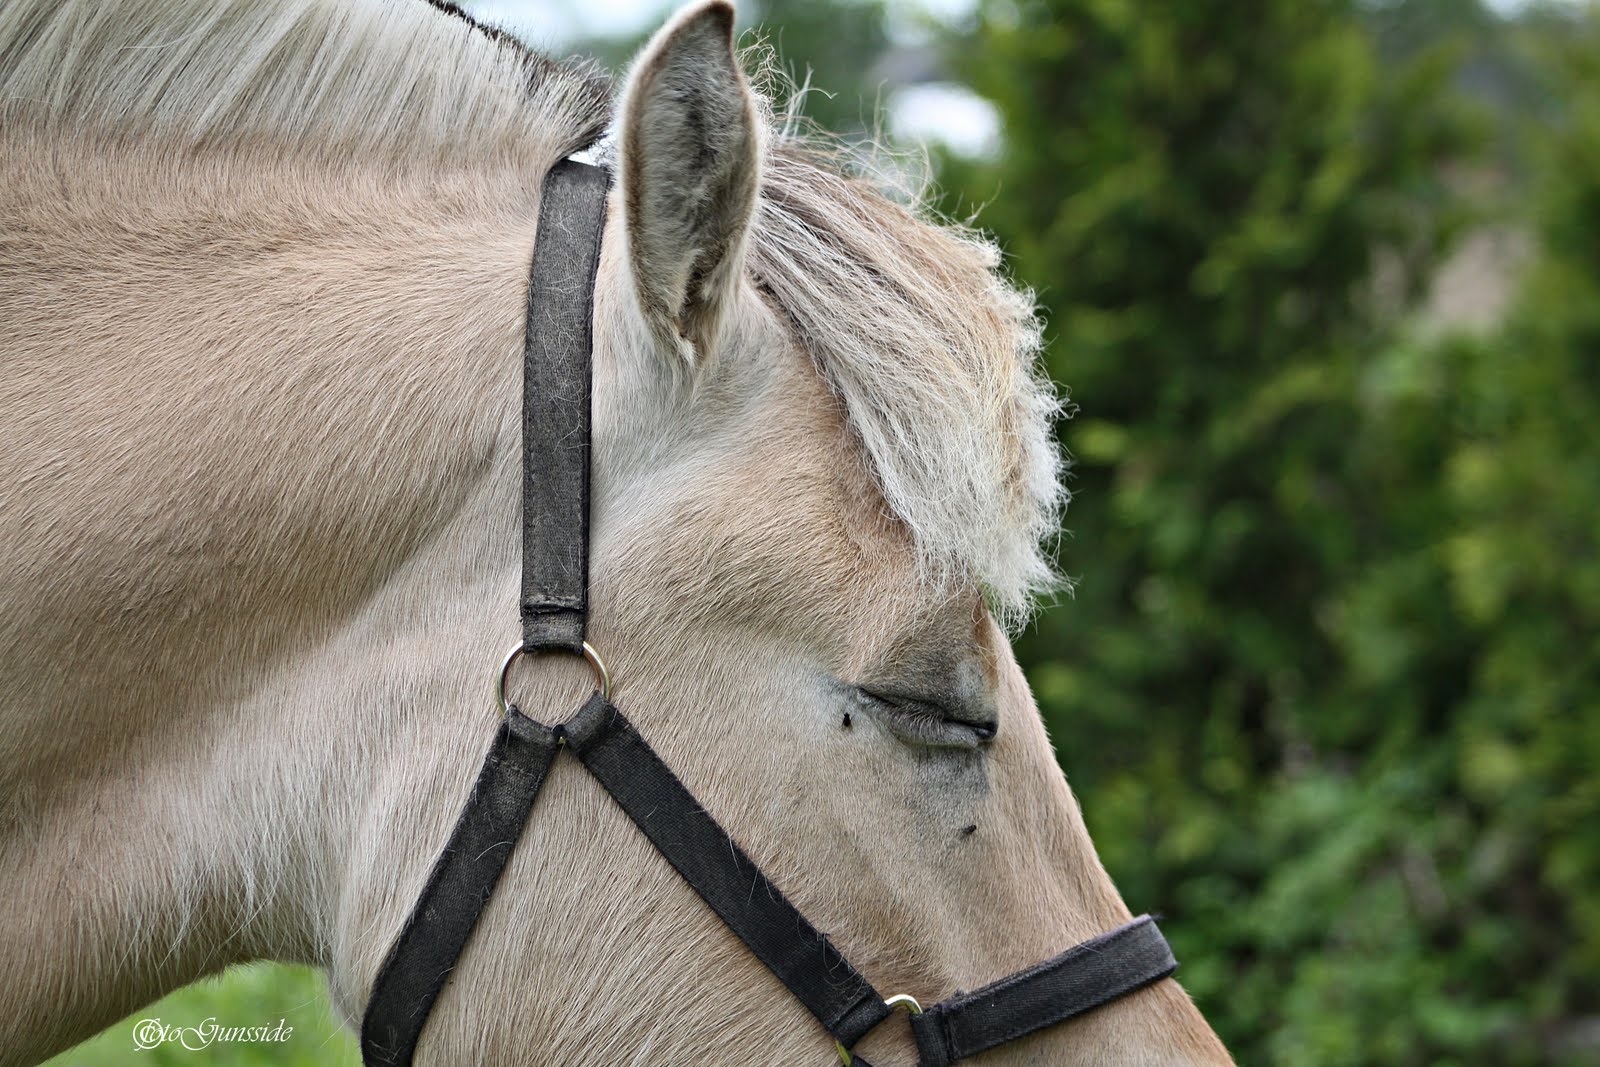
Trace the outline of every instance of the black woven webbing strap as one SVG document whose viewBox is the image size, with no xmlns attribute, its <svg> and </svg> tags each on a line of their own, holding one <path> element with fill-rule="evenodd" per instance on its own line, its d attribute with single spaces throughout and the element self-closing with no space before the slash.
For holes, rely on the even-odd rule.
<svg viewBox="0 0 1600 1067">
<path fill-rule="evenodd" d="M 468 940 L 516 844 L 557 749 L 558 734 L 512 709 L 496 736 L 468 800 L 407 921 L 378 974 L 363 1019 L 360 1038 L 363 1061 L 368 1067 L 404 1067 L 411 1062 L 414 1049 L 434 1004 Z"/>
<path fill-rule="evenodd" d="M 919 1067 L 943 1067 L 1039 1030 L 1088 1012 L 1173 973 L 1177 966 L 1168 944 L 1150 916 L 1141 916 L 1128 924 L 1076 946 L 1054 958 L 970 993 L 959 994 L 912 1018 L 912 1027 L 920 1054 Z"/>
<path fill-rule="evenodd" d="M 524 469 L 523 558 L 520 613 L 525 647 L 531 650 L 563 649 L 579 653 L 584 639 L 587 612 L 592 301 L 604 221 L 609 171 L 564 159 L 550 171 L 544 183 L 528 298 L 524 353 Z"/>
<path fill-rule="evenodd" d="M 623 714 L 597 693 L 565 727 L 568 745 L 652 843 L 712 909 L 842 1045 L 848 1048 L 892 1012 L 874 988 L 762 873 L 647 744 Z"/>
</svg>

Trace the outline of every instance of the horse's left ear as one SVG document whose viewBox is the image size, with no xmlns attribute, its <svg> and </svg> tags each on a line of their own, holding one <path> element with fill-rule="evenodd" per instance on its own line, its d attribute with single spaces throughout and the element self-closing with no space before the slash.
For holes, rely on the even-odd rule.
<svg viewBox="0 0 1600 1067">
<path fill-rule="evenodd" d="M 621 111 L 620 176 L 631 268 L 642 311 L 658 339 L 691 363 L 712 351 L 740 277 L 745 238 L 757 202 L 761 147 L 754 97 L 735 59 L 733 48 L 734 10 L 726 0 L 714 0 L 685 10 L 659 31 L 637 59 L 627 82 Z"/>
</svg>

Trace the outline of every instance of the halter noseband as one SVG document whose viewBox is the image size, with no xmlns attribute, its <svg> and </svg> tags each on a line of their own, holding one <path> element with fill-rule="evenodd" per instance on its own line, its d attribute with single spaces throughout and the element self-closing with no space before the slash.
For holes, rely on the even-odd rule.
<svg viewBox="0 0 1600 1067">
<path fill-rule="evenodd" d="M 466 806 L 375 981 L 360 1033 L 366 1067 L 409 1066 L 425 1024 L 512 852 L 559 747 L 569 748 L 698 895 L 832 1034 L 844 1065 L 871 1067 L 849 1050 L 899 1006 L 908 1007 L 921 1067 L 943 1067 L 1092 1010 L 1171 974 L 1177 963 L 1153 920 L 1147 915 L 974 992 L 960 993 L 925 1010 L 908 996 L 884 998 L 792 904 L 701 806 L 609 698 L 609 678 L 601 658 L 584 639 L 587 612 L 592 301 L 609 180 L 608 171 L 568 160 L 557 164 L 545 179 L 529 293 L 525 347 L 522 642 L 504 662 L 497 694 L 505 715 Z M 584 655 L 597 675 L 598 689 L 565 724 L 546 727 L 505 702 L 505 674 L 522 653 L 560 652 Z"/>
</svg>

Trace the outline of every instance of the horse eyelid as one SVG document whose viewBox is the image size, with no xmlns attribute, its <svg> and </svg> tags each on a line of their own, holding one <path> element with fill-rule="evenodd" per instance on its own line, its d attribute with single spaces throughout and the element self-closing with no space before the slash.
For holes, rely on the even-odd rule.
<svg viewBox="0 0 1600 1067">
<path fill-rule="evenodd" d="M 933 701 L 895 694 L 886 694 L 859 685 L 855 690 L 864 705 L 878 709 L 889 722 L 891 731 L 904 740 L 936 747 L 971 748 L 987 746 L 996 737 L 998 726 L 996 721 L 965 719 L 950 709 Z"/>
</svg>

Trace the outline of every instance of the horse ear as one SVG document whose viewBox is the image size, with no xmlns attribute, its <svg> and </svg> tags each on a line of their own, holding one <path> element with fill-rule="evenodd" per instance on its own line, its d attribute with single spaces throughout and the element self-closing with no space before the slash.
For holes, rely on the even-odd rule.
<svg viewBox="0 0 1600 1067">
<path fill-rule="evenodd" d="M 622 100 L 620 142 L 620 178 L 632 272 L 642 311 L 657 337 L 691 363 L 712 351 L 741 275 L 744 242 L 757 201 L 761 147 L 754 97 L 735 59 L 733 48 L 734 9 L 726 0 L 715 0 L 686 9 L 655 35 L 634 64 Z"/>
</svg>

